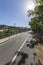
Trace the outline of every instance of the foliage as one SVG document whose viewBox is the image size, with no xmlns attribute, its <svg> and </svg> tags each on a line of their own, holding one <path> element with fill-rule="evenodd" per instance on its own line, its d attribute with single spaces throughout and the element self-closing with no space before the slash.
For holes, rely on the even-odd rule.
<svg viewBox="0 0 43 65">
<path fill-rule="evenodd" d="M 13 35 L 19 33 L 24 32 L 30 30 L 29 28 L 25 28 L 21 27 L 23 28 L 17 27 L 10 27 L 6 26 L 9 28 L 4 28 L 2 32 L 0 32 L 0 39 L 3 38 Z M 3 26 L 0 27 L 3 28 Z M 4 25 L 4 27 L 5 27 L 5 26 Z"/>
<path fill-rule="evenodd" d="M 30 15 L 34 16 L 31 20 L 29 24 L 30 24 L 32 30 L 36 33 L 37 33 L 37 34 L 39 37 L 40 41 L 43 40 L 42 38 L 43 36 L 43 0 L 35 0 L 37 4 L 34 10 L 35 11 L 31 11 L 29 12 L 28 10 L 29 15 L 32 16 Z"/>
</svg>

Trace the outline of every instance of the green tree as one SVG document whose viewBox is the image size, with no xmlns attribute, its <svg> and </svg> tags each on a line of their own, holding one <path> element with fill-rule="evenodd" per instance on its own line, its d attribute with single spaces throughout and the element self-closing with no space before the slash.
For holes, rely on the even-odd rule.
<svg viewBox="0 0 43 65">
<path fill-rule="evenodd" d="M 36 33 L 37 33 L 37 35 L 40 41 L 43 41 L 43 0 L 35 0 L 37 4 L 37 5 L 34 10 L 35 11 L 28 11 L 29 14 L 27 15 L 32 16 L 30 15 L 34 16 L 31 20 L 29 24 L 30 24 L 32 30 Z"/>
</svg>

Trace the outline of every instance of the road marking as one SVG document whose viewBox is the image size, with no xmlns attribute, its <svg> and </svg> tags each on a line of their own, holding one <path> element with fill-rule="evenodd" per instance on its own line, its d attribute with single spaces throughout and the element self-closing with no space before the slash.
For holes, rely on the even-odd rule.
<svg viewBox="0 0 43 65">
<path fill-rule="evenodd" d="M 16 53 L 16 54 L 11 61 L 10 65 L 15 61 L 19 52 L 20 52 L 24 45 L 28 38 L 28 35 L 25 40 L 21 46 L 20 47 L 18 51 L 18 53 Z"/>
</svg>

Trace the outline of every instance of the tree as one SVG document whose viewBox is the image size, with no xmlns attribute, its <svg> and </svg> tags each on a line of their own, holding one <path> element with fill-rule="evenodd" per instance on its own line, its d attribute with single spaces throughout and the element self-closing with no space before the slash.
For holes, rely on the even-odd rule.
<svg viewBox="0 0 43 65">
<path fill-rule="evenodd" d="M 32 10 L 27 12 L 30 13 L 27 15 L 32 16 L 30 15 L 34 16 L 31 20 L 29 24 L 30 24 L 32 30 L 36 33 L 37 33 L 38 37 L 40 41 L 43 41 L 43 0 L 35 0 L 37 4 L 37 5 L 34 10 L 33 12 Z"/>
</svg>

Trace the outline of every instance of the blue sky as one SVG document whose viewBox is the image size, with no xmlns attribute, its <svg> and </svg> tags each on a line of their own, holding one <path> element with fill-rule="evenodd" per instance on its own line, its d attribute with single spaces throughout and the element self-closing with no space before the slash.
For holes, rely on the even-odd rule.
<svg viewBox="0 0 43 65">
<path fill-rule="evenodd" d="M 29 5 L 26 4 L 32 3 L 32 0 L 0 0 L 0 24 L 13 25 L 26 27 L 29 27 L 28 23 L 29 23 L 30 18 L 28 18 L 27 13 L 28 8 L 29 10 Z M 30 6 L 30 8 L 31 8 L 31 7 Z"/>
</svg>

